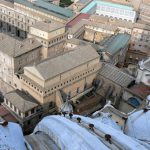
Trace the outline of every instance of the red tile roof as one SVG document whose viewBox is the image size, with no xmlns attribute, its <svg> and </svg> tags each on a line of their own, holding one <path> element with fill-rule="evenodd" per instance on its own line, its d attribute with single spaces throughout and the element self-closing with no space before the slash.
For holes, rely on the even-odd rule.
<svg viewBox="0 0 150 150">
<path fill-rule="evenodd" d="M 88 14 L 80 13 L 79 15 L 74 18 L 74 19 L 67 23 L 67 27 L 71 27 L 77 24 L 80 20 L 85 19 L 87 19 L 91 16 Z"/>
<path fill-rule="evenodd" d="M 140 85 L 135 85 L 129 89 L 131 90 L 131 91 L 137 95 L 145 99 L 146 99 L 149 94 L 150 96 L 150 87 L 147 86 L 143 84 L 138 84 Z"/>
<path fill-rule="evenodd" d="M 16 118 L 3 106 L 1 104 L 0 109 L 0 117 L 6 121 L 9 122 L 17 122 Z"/>
</svg>

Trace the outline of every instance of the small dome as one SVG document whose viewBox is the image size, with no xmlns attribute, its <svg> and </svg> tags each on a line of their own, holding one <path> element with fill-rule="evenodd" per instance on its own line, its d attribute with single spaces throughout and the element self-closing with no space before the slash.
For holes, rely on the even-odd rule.
<svg viewBox="0 0 150 150">
<path fill-rule="evenodd" d="M 111 118 L 111 114 L 109 113 L 105 113 L 101 112 L 98 114 L 100 115 L 93 119 L 100 121 L 100 122 L 108 125 L 117 130 L 121 131 L 121 126 L 118 125 L 116 121 Z"/>
<path fill-rule="evenodd" d="M 141 110 L 134 113 L 129 116 L 127 121 L 125 129 L 125 133 L 129 136 L 133 137 L 140 140 L 145 141 L 149 143 L 150 143 L 150 110 L 148 109 L 143 109 L 145 110 Z"/>
<path fill-rule="evenodd" d="M 68 101 L 66 101 L 61 107 L 61 112 L 72 113 L 73 112 L 73 108 L 70 102 Z"/>
<path fill-rule="evenodd" d="M 7 149 L 16 150 L 26 150 L 25 143 L 24 144 L 24 139 L 21 127 L 18 124 L 9 122 L 7 126 L 0 125 L 0 149 L 6 150 L 5 149 L 9 150 Z"/>
<path fill-rule="evenodd" d="M 147 101 L 149 101 L 150 103 L 150 95 L 147 96 Z"/>
</svg>

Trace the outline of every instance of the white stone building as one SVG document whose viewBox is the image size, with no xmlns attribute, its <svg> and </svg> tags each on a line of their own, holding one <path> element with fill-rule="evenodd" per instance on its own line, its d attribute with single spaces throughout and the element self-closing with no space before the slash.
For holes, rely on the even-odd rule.
<svg viewBox="0 0 150 150">
<path fill-rule="evenodd" d="M 137 18 L 137 14 L 133 7 L 129 6 L 122 5 L 114 3 L 101 1 L 99 0 L 93 0 L 92 2 L 87 5 L 88 6 L 84 7 L 85 8 L 80 11 L 83 13 L 88 13 L 92 14 L 94 13 L 98 15 L 101 15 L 105 17 L 110 17 L 116 19 L 127 20 L 125 21 L 135 22 Z"/>
</svg>

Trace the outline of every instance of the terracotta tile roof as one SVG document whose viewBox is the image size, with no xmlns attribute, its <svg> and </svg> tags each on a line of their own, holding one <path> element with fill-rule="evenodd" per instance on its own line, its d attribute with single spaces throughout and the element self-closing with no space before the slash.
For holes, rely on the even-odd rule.
<svg viewBox="0 0 150 150">
<path fill-rule="evenodd" d="M 99 72 L 99 76 L 100 75 L 110 80 L 123 87 L 127 87 L 131 82 L 135 80 L 135 78 L 122 71 L 122 70 L 111 64 L 106 63 L 105 62 Z"/>
<path fill-rule="evenodd" d="M 9 122 L 17 122 L 16 118 L 3 106 L 1 104 L 0 109 L 0 117 L 5 120 Z"/>
<path fill-rule="evenodd" d="M 129 89 L 134 93 L 136 93 L 134 94 L 144 98 L 145 100 L 149 94 L 150 96 L 150 87 L 147 86 L 143 84 L 138 84 L 140 85 L 135 85 Z"/>
<path fill-rule="evenodd" d="M 72 27 L 77 24 L 80 20 L 84 19 L 88 19 L 90 16 L 91 15 L 87 14 L 82 13 L 80 14 L 74 18 L 74 19 L 67 23 L 67 27 Z"/>
</svg>

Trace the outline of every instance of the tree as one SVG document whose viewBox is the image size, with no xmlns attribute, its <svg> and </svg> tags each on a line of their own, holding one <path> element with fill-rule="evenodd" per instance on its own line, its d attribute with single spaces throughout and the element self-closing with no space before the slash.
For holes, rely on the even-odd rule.
<svg viewBox="0 0 150 150">
<path fill-rule="evenodd" d="M 67 7 L 72 4 L 72 1 L 70 0 L 60 0 L 60 6 L 63 7 Z"/>
</svg>

